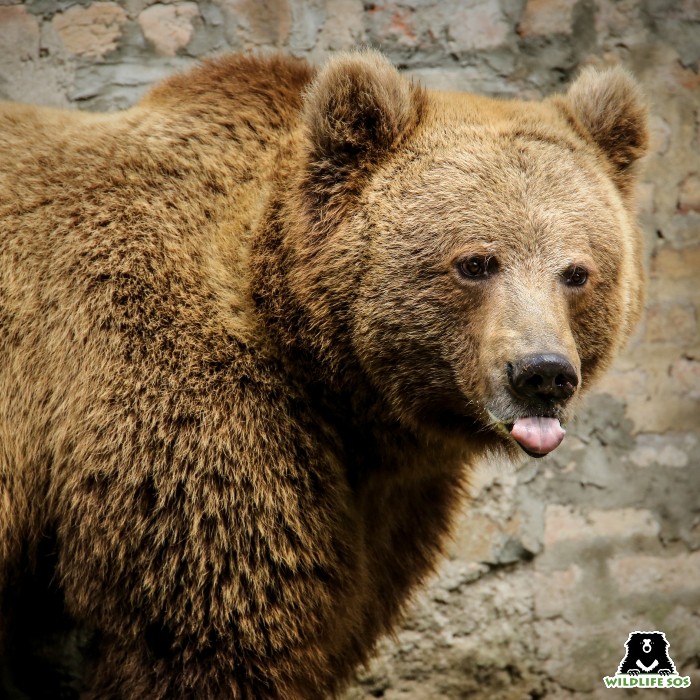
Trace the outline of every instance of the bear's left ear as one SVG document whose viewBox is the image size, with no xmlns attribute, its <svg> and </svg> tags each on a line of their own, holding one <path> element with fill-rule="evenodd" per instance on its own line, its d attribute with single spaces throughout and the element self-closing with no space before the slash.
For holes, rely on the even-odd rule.
<svg viewBox="0 0 700 700">
<path fill-rule="evenodd" d="M 339 55 L 331 58 L 308 89 L 305 99 L 303 119 L 307 130 L 309 179 L 308 183 L 324 203 L 338 194 L 357 190 L 358 179 L 365 175 L 412 132 L 418 123 L 425 104 L 425 92 L 405 78 L 377 51 L 367 50 Z"/>
<path fill-rule="evenodd" d="M 570 87 L 565 97 L 558 98 L 557 102 L 567 104 L 576 119 L 585 130 L 586 134 L 605 154 L 613 167 L 613 178 L 622 192 L 628 193 L 634 182 L 634 163 L 646 153 L 648 145 L 648 110 L 639 86 L 629 73 L 618 66 L 604 70 L 586 68 Z"/>
</svg>

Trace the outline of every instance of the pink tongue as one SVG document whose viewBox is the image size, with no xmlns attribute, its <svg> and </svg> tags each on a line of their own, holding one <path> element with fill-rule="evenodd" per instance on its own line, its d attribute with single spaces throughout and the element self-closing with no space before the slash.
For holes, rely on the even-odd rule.
<svg viewBox="0 0 700 700">
<path fill-rule="evenodd" d="M 555 449 L 563 440 L 565 433 L 558 419 L 541 417 L 520 418 L 514 423 L 511 434 L 516 441 L 529 451 L 539 454 L 547 454 Z"/>
</svg>

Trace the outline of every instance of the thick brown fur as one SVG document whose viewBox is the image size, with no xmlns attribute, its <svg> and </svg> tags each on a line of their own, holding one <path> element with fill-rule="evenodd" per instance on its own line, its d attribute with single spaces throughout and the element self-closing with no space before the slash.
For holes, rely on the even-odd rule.
<svg viewBox="0 0 700 700">
<path fill-rule="evenodd" d="M 98 653 L 84 699 L 311 699 L 332 696 L 396 619 L 409 594 L 433 568 L 472 463 L 490 450 L 518 451 L 503 425 L 535 408 L 519 405 L 508 392 L 504 371 L 513 354 L 547 350 L 571 357 L 584 387 L 608 364 L 640 315 L 643 282 L 639 238 L 633 215 L 634 162 L 646 148 L 645 110 L 631 79 L 621 71 L 588 72 L 563 96 L 540 103 L 500 102 L 468 95 L 427 92 L 403 78 L 379 55 L 369 52 L 337 56 L 317 75 L 305 63 L 287 58 L 225 57 L 162 83 L 137 106 L 120 114 L 99 115 L 7 104 L 0 107 L 0 576 L 6 593 L 34 567 L 43 538 L 51 537 L 56 580 L 74 623 L 98 631 Z M 498 261 L 498 272 L 479 281 L 460 278 L 454 262 L 475 253 Z M 590 277 L 584 288 L 567 288 L 561 276 L 573 263 L 586 266 Z M 551 408 L 564 421 L 573 402 Z"/>
</svg>

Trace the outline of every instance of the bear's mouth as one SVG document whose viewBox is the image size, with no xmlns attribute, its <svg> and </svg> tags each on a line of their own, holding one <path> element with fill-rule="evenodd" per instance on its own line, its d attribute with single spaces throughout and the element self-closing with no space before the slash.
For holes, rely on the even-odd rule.
<svg viewBox="0 0 700 700">
<path fill-rule="evenodd" d="M 541 457 L 547 455 L 560 445 L 566 433 L 558 418 L 552 417 L 534 416 L 532 417 L 520 418 L 515 421 L 510 428 L 510 434 L 527 454 L 534 457 Z"/>
<path fill-rule="evenodd" d="M 564 438 L 566 432 L 558 418 L 547 416 L 530 416 L 519 418 L 511 422 L 499 421 L 493 416 L 500 433 L 507 433 L 509 438 L 515 441 L 525 453 L 534 458 L 541 458 L 550 453 L 560 445 Z"/>
</svg>

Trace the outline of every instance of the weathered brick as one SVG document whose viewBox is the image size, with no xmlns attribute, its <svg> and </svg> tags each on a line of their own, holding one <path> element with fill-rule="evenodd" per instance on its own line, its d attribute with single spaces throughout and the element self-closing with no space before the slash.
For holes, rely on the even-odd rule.
<svg viewBox="0 0 700 700">
<path fill-rule="evenodd" d="M 698 321 L 695 307 L 689 302 L 661 302 L 648 307 L 646 318 L 646 330 L 645 337 L 648 342 L 657 343 L 676 344 L 680 342 L 689 342 L 698 337 Z"/>
<path fill-rule="evenodd" d="M 450 50 L 457 52 L 465 51 L 486 50 L 496 48 L 504 44 L 512 30 L 510 25 L 504 18 L 500 4 L 497 0 L 480 0 L 479 2 L 471 3 L 465 6 L 457 5 L 455 12 L 451 14 L 447 28 Z"/>
<path fill-rule="evenodd" d="M 39 24 L 36 17 L 28 13 L 26 8 L 22 6 L 0 6 L 0 61 L 23 60 L 38 56 L 40 35 Z"/>
<path fill-rule="evenodd" d="M 537 617 L 544 618 L 560 615 L 572 604 L 572 600 L 578 595 L 578 586 L 582 578 L 582 570 L 577 564 L 573 564 L 565 570 L 545 571 L 536 571 L 533 584 L 534 588 L 535 613 Z"/>
<path fill-rule="evenodd" d="M 683 393 L 687 392 L 690 397 L 696 399 L 700 399 L 700 361 L 689 357 L 681 357 L 674 362 L 671 368 L 671 375 L 678 387 Z"/>
<path fill-rule="evenodd" d="M 572 30 L 573 10 L 577 0 L 528 0 L 524 12 L 522 19 L 518 27 L 518 34 L 524 37 L 535 36 L 542 36 L 554 34 L 570 34 Z"/>
<path fill-rule="evenodd" d="M 671 80 L 674 87 L 693 92 L 700 88 L 700 74 L 696 73 L 691 67 L 685 67 L 680 61 L 670 65 L 665 73 L 667 77 Z"/>
<path fill-rule="evenodd" d="M 411 8 L 405 8 L 392 4 L 372 4 L 368 6 L 367 12 L 370 31 L 375 42 L 389 46 L 414 47 L 419 43 L 418 33 L 413 23 L 413 13 Z"/>
<path fill-rule="evenodd" d="M 681 212 L 686 213 L 690 211 L 700 212 L 700 175 L 694 173 L 687 176 L 683 181 L 679 189 L 679 193 L 678 208 Z"/>
<path fill-rule="evenodd" d="M 122 32 L 122 28 L 127 19 L 126 11 L 114 2 L 95 2 L 88 6 L 74 5 L 64 11 L 54 15 L 52 22 L 66 49 L 76 55 L 93 58 L 102 57 L 117 48 Z"/>
<path fill-rule="evenodd" d="M 700 21 L 700 4 L 695 0 L 676 0 L 670 3 L 666 0 L 655 0 L 649 3 L 648 7 L 650 15 L 657 19 L 665 19 L 670 18 L 694 22 Z"/>
<path fill-rule="evenodd" d="M 700 246 L 690 246 L 681 250 L 669 247 L 665 247 L 658 251 L 652 260 L 652 264 L 651 269 L 652 275 L 659 277 L 666 277 L 674 280 L 678 280 L 690 278 L 697 278 L 700 267 Z"/>
<path fill-rule="evenodd" d="M 655 210 L 654 199 L 654 195 L 656 187 L 654 183 L 646 182 L 641 182 L 637 188 L 637 209 L 640 214 L 645 214 L 649 215 L 653 214 Z"/>
<path fill-rule="evenodd" d="M 651 513 L 646 510 L 629 508 L 605 510 L 594 510 L 584 515 L 570 506 L 550 505 L 545 509 L 545 519 L 544 542 L 546 548 L 565 541 L 576 541 L 581 542 L 600 538 L 604 539 L 621 538 L 634 536 L 655 537 L 659 531 L 659 524 Z"/>
<path fill-rule="evenodd" d="M 658 155 L 664 155 L 668 151 L 670 144 L 672 132 L 671 128 L 667 121 L 661 116 L 652 114 L 649 121 L 650 131 L 650 149 Z"/>
<path fill-rule="evenodd" d="M 498 561 L 500 552 L 506 542 L 511 538 L 517 535 L 521 520 L 519 516 L 506 520 L 502 522 L 478 511 L 474 510 L 465 512 L 456 525 L 450 550 L 451 553 L 468 562 L 493 562 Z"/>
<path fill-rule="evenodd" d="M 607 374 L 603 382 L 599 384 L 597 391 L 608 394 L 612 396 L 621 396 L 637 398 L 647 396 L 650 380 L 649 373 L 643 369 L 639 368 L 631 369 L 614 369 Z"/>
<path fill-rule="evenodd" d="M 144 9 L 138 17 L 138 21 L 147 40 L 152 43 L 158 54 L 164 56 L 174 56 L 178 50 L 185 48 L 191 39 L 194 32 L 193 19 L 199 15 L 198 5 L 192 1 L 168 5 L 157 4 Z"/>
<path fill-rule="evenodd" d="M 348 49 L 365 41 L 364 26 L 362 21 L 363 7 L 362 0 L 329 0 L 326 4 L 326 20 L 322 27 L 318 40 L 321 50 L 337 50 Z"/>
<path fill-rule="evenodd" d="M 621 594 L 625 595 L 636 594 L 665 594 L 669 595 L 689 590 L 697 590 L 697 584 L 700 579 L 700 551 L 680 554 L 671 557 L 646 555 L 634 555 L 619 557 L 608 562 L 609 570 Z"/>
<path fill-rule="evenodd" d="M 266 0 L 262 3 L 258 0 L 221 0 L 220 4 L 227 20 L 229 40 L 235 48 L 251 46 L 268 46 L 279 47 L 286 43 L 290 34 L 292 23 L 292 11 L 288 0 Z"/>
<path fill-rule="evenodd" d="M 637 43 L 647 34 L 641 17 L 640 4 L 637 0 L 596 0 L 594 18 L 596 32 L 601 38 L 610 35 L 617 36 L 623 34 L 632 38 L 631 43 Z"/>
<path fill-rule="evenodd" d="M 628 456 L 629 460 L 637 466 L 645 468 L 654 465 L 682 468 L 687 466 L 689 462 L 689 452 L 694 450 L 697 442 L 687 437 L 683 440 L 678 440 L 676 445 L 669 437 L 652 434 L 644 434 L 637 437 L 637 444 Z"/>
</svg>

